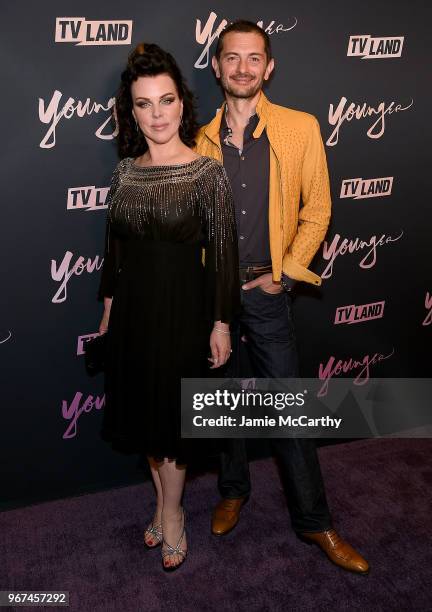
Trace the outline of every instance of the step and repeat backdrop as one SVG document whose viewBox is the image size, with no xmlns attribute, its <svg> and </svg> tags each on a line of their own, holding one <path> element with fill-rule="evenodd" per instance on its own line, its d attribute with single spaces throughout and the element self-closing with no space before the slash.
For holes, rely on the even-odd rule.
<svg viewBox="0 0 432 612">
<path fill-rule="evenodd" d="M 319 119 L 331 177 L 333 215 L 328 234 L 311 267 L 324 279 L 321 287 L 298 286 L 294 307 L 303 375 L 330 381 L 347 375 L 366 385 L 371 377 L 418 377 L 431 375 L 432 305 L 431 109 L 430 56 L 427 46 L 432 12 L 423 2 L 321 2 L 317 0 L 215 2 L 166 0 L 163 5 L 132 0 L 123 5 L 111 0 L 89 2 L 46 1 L 42 3 L 8 3 L 1 8 L 2 113 L 3 153 L 2 159 L 0 352 L 1 374 L 1 504 L 22 504 L 134 481 L 141 473 L 137 457 L 117 454 L 98 437 L 104 401 L 102 376 L 88 377 L 84 370 L 83 345 L 96 334 L 103 308 L 96 298 L 103 257 L 106 208 L 104 204 L 112 171 L 118 161 L 110 116 L 120 75 L 129 52 L 140 41 L 156 42 L 173 53 L 197 96 L 201 123 L 211 119 L 223 99 L 209 62 L 219 33 L 229 22 L 242 17 L 254 21 L 270 34 L 276 63 L 275 74 L 265 92 L 273 102 L 314 114 Z"/>
</svg>

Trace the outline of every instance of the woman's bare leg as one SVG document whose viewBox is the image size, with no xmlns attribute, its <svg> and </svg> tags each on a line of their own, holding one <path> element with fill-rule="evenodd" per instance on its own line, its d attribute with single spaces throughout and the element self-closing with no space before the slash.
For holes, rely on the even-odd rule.
<svg viewBox="0 0 432 612">
<path fill-rule="evenodd" d="M 154 458 L 149 456 L 148 460 L 155 489 L 157 498 L 156 503 L 156 507 L 154 517 L 152 522 L 154 526 L 160 526 L 162 519 L 163 497 L 162 485 L 160 478 L 158 469 L 158 465 Z M 146 542 L 150 546 L 154 546 L 157 542 L 155 537 L 150 534 L 145 533 L 144 537 Z"/>
<path fill-rule="evenodd" d="M 163 462 L 157 464 L 158 471 L 162 488 L 163 505 L 162 510 L 162 526 L 164 541 L 174 547 L 177 545 L 183 528 L 183 513 L 181 503 L 184 487 L 186 471 L 186 466 L 178 464 L 165 458 Z M 181 555 L 175 554 L 165 558 L 164 563 L 167 566 L 175 566 L 182 562 L 183 558 Z M 180 545 L 181 549 L 186 552 L 187 548 L 186 535 L 184 535 Z"/>
</svg>

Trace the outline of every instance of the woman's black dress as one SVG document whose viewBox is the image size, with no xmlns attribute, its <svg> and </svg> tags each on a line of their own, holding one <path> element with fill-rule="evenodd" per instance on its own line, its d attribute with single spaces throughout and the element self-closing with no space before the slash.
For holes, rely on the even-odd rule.
<svg viewBox="0 0 432 612">
<path fill-rule="evenodd" d="M 168 457 L 187 463 L 193 443 L 180 437 L 180 378 L 185 377 L 200 377 L 209 374 L 209 337 L 215 319 L 229 323 L 239 306 L 238 256 L 232 193 L 224 168 L 217 160 L 202 156 L 194 161 L 178 165 L 143 167 L 137 166 L 132 158 L 123 159 L 115 169 L 107 199 L 108 208 L 105 254 L 99 297 L 113 297 L 108 330 L 108 355 L 105 370 L 105 406 L 101 436 L 119 451 L 143 453 L 157 458 Z"/>
</svg>

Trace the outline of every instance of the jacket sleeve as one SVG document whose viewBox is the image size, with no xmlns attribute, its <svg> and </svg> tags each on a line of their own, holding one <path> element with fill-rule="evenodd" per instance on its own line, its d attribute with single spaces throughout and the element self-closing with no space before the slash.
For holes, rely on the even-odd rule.
<svg viewBox="0 0 432 612">
<path fill-rule="evenodd" d="M 321 285 L 321 278 L 309 270 L 307 268 L 323 241 L 329 224 L 331 213 L 331 200 L 329 178 L 325 151 L 318 122 L 313 116 L 302 165 L 301 178 L 301 193 L 303 205 L 300 209 L 297 232 L 283 260 L 283 271 L 294 279 L 307 281 L 317 285 Z"/>
<path fill-rule="evenodd" d="M 120 269 L 121 261 L 121 240 L 112 227 L 109 217 L 109 210 L 114 196 L 120 183 L 120 179 L 121 161 L 115 169 L 112 177 L 109 191 L 107 195 L 105 203 L 107 206 L 104 257 L 97 299 L 102 302 L 105 297 L 112 298 L 117 277 Z"/>
</svg>

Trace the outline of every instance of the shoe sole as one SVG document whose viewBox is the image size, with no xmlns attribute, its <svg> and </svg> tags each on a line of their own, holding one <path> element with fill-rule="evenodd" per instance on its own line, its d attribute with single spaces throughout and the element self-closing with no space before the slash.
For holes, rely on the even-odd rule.
<svg viewBox="0 0 432 612">
<path fill-rule="evenodd" d="M 211 529 L 212 536 L 213 535 L 218 537 L 222 537 L 225 535 L 229 534 L 237 525 L 239 521 L 238 519 L 235 524 L 226 531 L 220 532 L 216 532 Z"/>
</svg>

